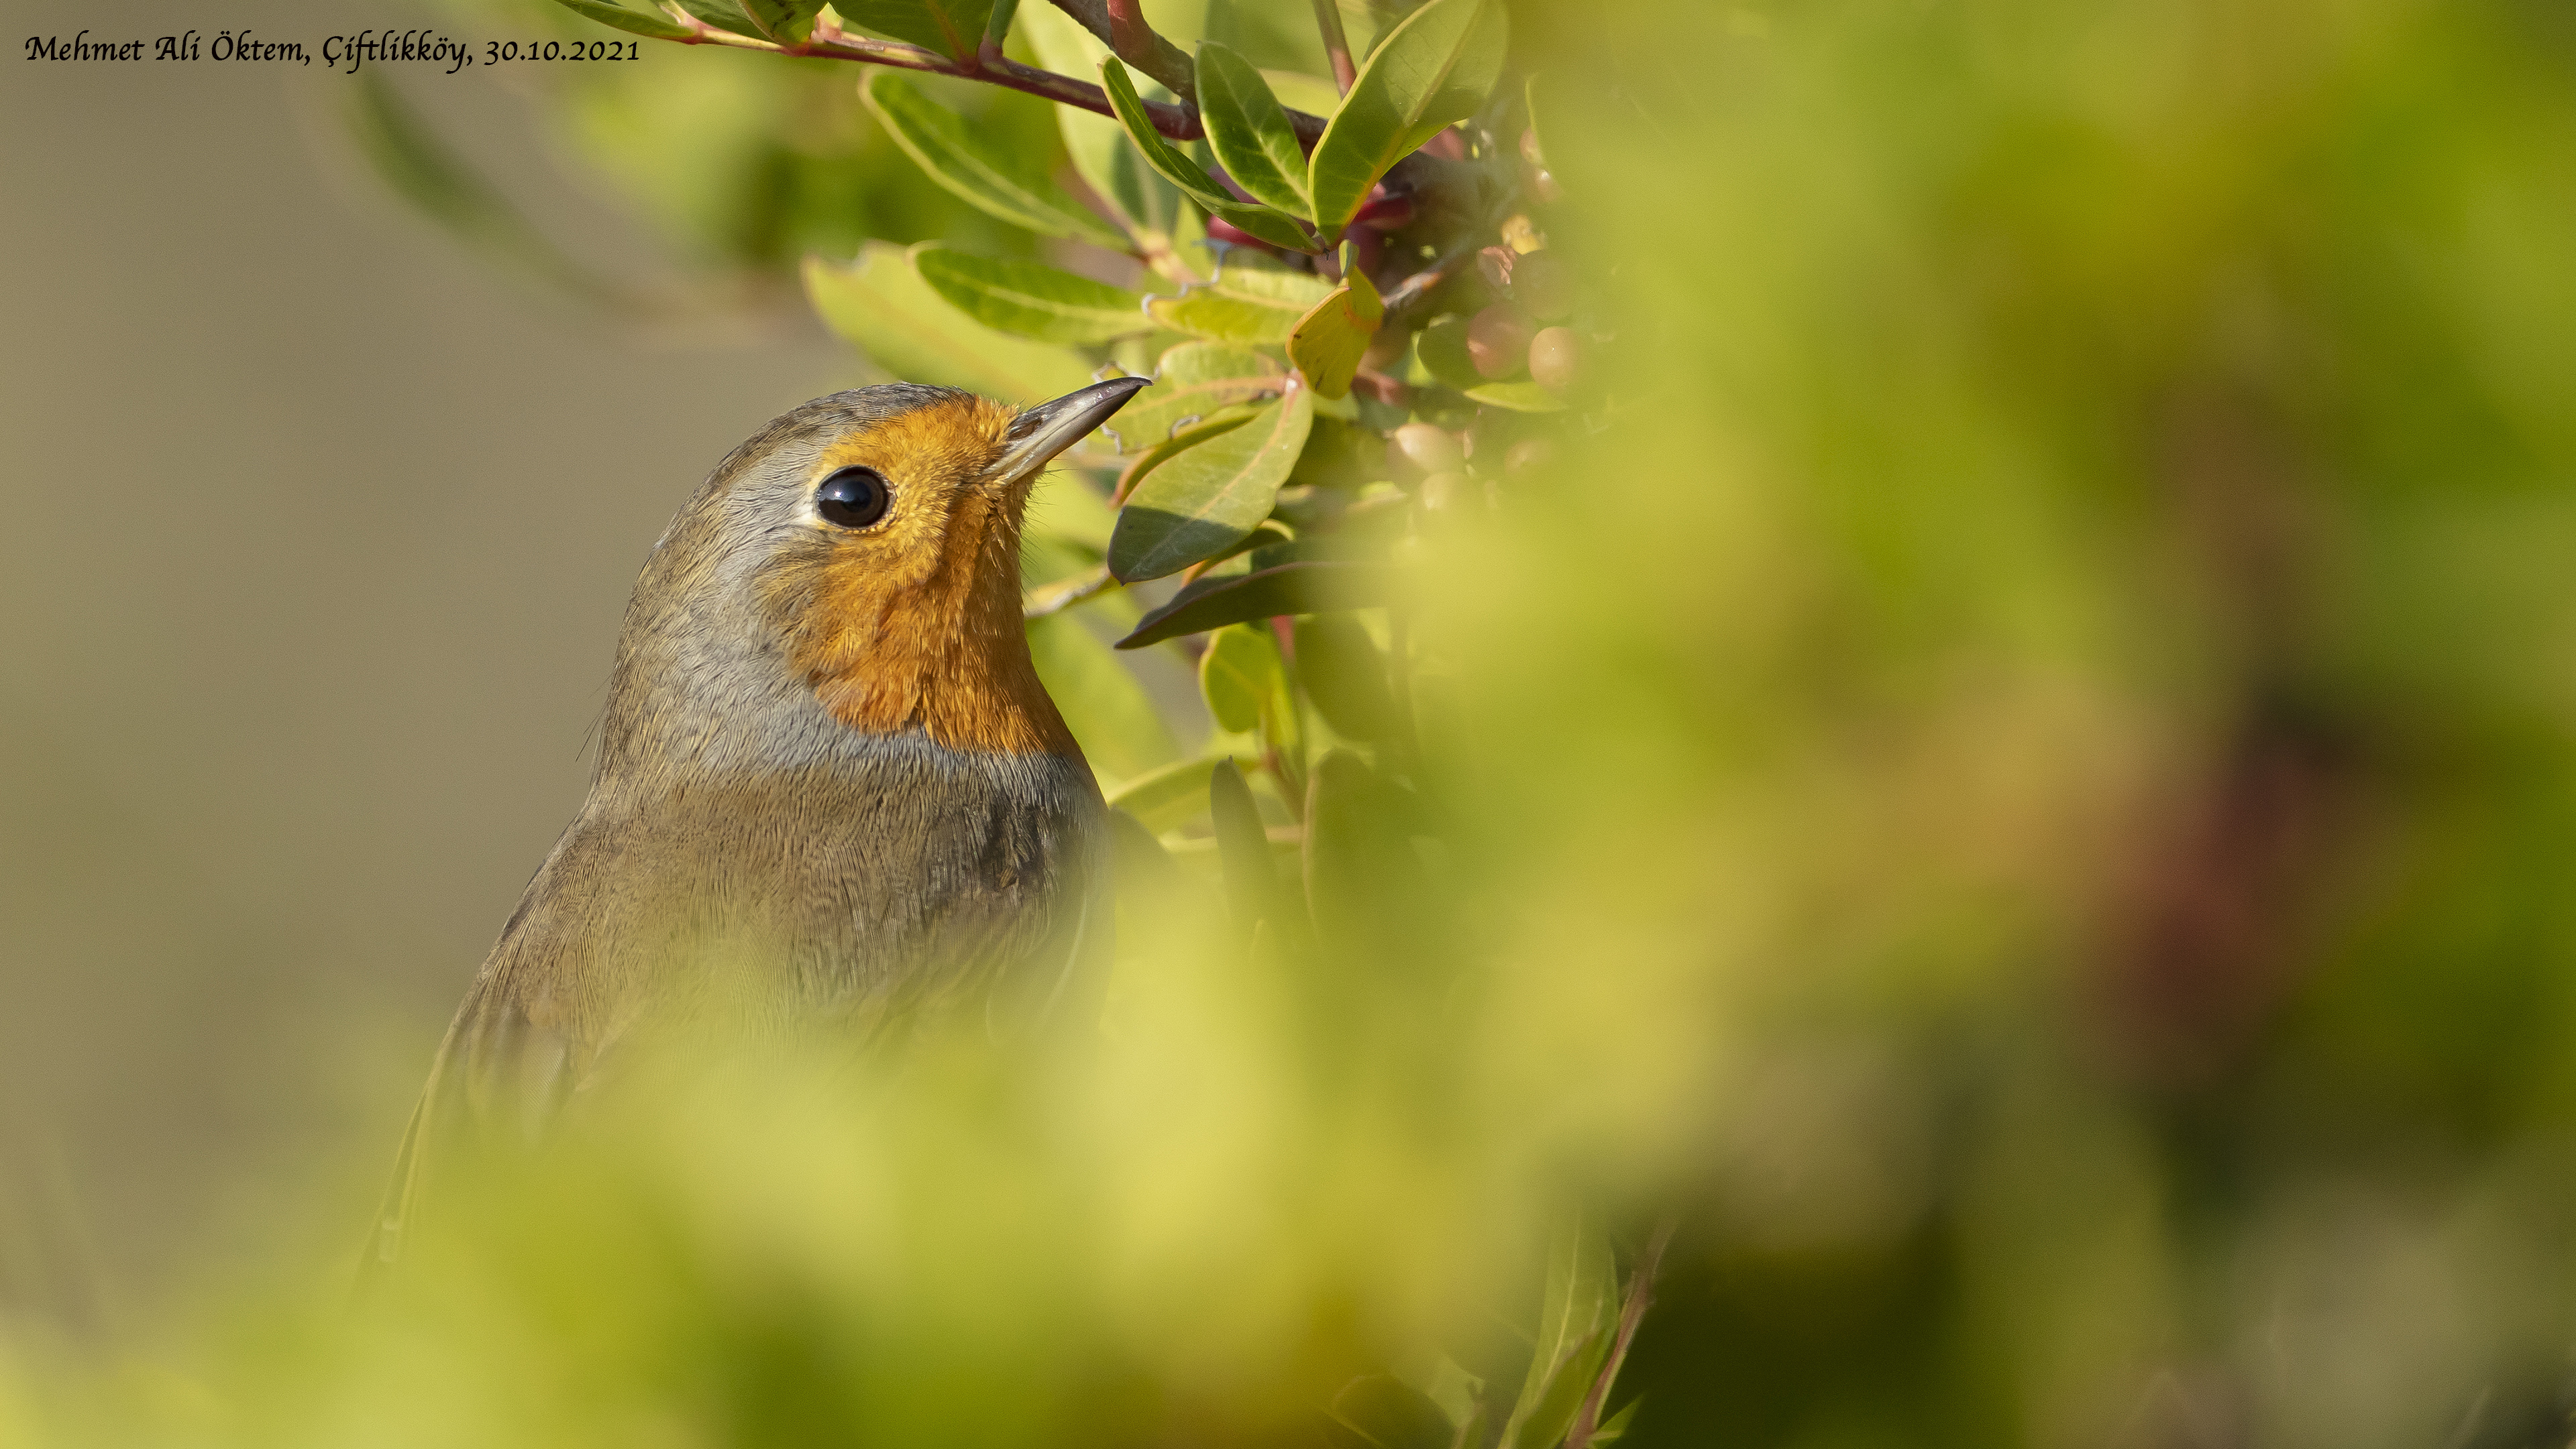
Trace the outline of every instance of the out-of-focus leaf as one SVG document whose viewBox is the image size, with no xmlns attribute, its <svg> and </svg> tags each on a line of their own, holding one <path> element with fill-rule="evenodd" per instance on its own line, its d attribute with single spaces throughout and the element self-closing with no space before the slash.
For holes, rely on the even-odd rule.
<svg viewBox="0 0 2576 1449">
<path fill-rule="evenodd" d="M 1209 775 L 1209 809 L 1223 874 L 1227 900 L 1238 929 L 1248 937 L 1263 919 L 1278 914 L 1278 875 L 1268 838 L 1250 790 L 1233 759 L 1217 761 Z"/>
<path fill-rule="evenodd" d="M 655 38 L 683 38 L 693 33 L 658 12 L 640 12 L 600 0 L 556 0 L 561 4 L 579 14 L 604 24 L 633 33 Z"/>
<path fill-rule="evenodd" d="M 1308 188 L 1316 224 L 1325 237 L 1337 236 L 1386 170 L 1447 126 L 1472 115 L 1499 76 L 1508 37 L 1508 23 L 1500 0 L 1432 0 L 1401 23 L 1369 57 L 1311 155 Z"/>
<path fill-rule="evenodd" d="M 1449 1449 L 1457 1431 L 1440 1406 L 1417 1389 L 1390 1375 L 1373 1375 L 1354 1380 L 1337 1395 L 1330 1410 L 1330 1419 L 1356 1436 L 1357 1442 L 1375 1449 Z"/>
<path fill-rule="evenodd" d="M 1358 621 L 1338 615 L 1300 617 L 1293 627 L 1299 676 L 1313 704 L 1337 733 L 1368 742 L 1385 738 L 1397 728 L 1397 711 L 1388 683 L 1386 661 Z"/>
<path fill-rule="evenodd" d="M 1267 517 L 1314 424 L 1311 393 L 1292 382 L 1279 401 L 1260 410 L 1250 421 L 1155 468 L 1132 491 L 1120 513 L 1108 557 L 1113 574 L 1126 582 L 1162 577 L 1215 554 L 1245 536 Z"/>
<path fill-rule="evenodd" d="M 993 0 L 848 0 L 833 7 L 847 22 L 877 33 L 918 45 L 962 61 L 976 55 Z"/>
<path fill-rule="evenodd" d="M 1178 757 L 1179 749 L 1132 671 L 1073 614 L 1060 613 L 1026 621 L 1029 647 L 1041 681 L 1097 773 L 1121 781 L 1139 776 Z"/>
<path fill-rule="evenodd" d="M 1221 167 L 1254 198 L 1292 217 L 1309 217 L 1312 206 L 1306 194 L 1307 159 L 1282 107 L 1259 71 L 1231 49 L 1210 39 L 1199 46 L 1196 59 L 1198 102 L 1210 145 Z"/>
<path fill-rule="evenodd" d="M 1049 474 L 1032 496 L 1024 528 L 1026 535 L 1055 539 L 1074 546 L 1096 559 L 1104 554 L 1114 525 L 1115 513 L 1097 490 L 1070 472 L 1059 471 Z"/>
<path fill-rule="evenodd" d="M 1364 271 L 1354 268 L 1346 274 L 1346 280 L 1312 308 L 1294 325 L 1287 343 L 1288 356 L 1322 397 L 1335 398 L 1346 396 L 1364 354 L 1385 318 L 1384 301 Z"/>
<path fill-rule="evenodd" d="M 1174 244 L 1180 193 L 1146 163 L 1117 119 L 1070 106 L 1056 106 L 1055 112 L 1068 155 L 1077 173 L 1110 207 L 1147 255 Z M 1019 22 L 1044 67 L 1059 74 L 1081 76 L 1095 73 L 1109 50 L 1064 11 L 1049 2 L 1025 5 Z"/>
<path fill-rule="evenodd" d="M 1550 1237 L 1546 1283 L 1527 1374 L 1506 1430 L 1506 1442 L 1520 1449 L 1553 1445 L 1564 1433 L 1576 1405 L 1567 1404 L 1552 1437 L 1534 1438 L 1531 1431 L 1539 1416 L 1552 1410 L 1550 1397 L 1571 1361 L 1591 1344 L 1606 1354 L 1609 1329 L 1617 1313 L 1615 1262 L 1607 1239 L 1577 1215 L 1560 1224 Z M 1601 1356 L 1594 1354 L 1592 1371 L 1597 1373 Z"/>
<path fill-rule="evenodd" d="M 1465 390 L 1465 395 L 1472 400 L 1511 411 L 1537 413 L 1563 411 L 1567 405 L 1564 400 L 1536 382 L 1521 380 L 1517 381 L 1485 383 Z"/>
<path fill-rule="evenodd" d="M 1611 1341 L 1611 1331 L 1606 1326 L 1589 1332 L 1558 1365 L 1510 1442 L 1514 1449 L 1554 1449 L 1563 1442 L 1582 1403 L 1598 1376 Z"/>
<path fill-rule="evenodd" d="M 1329 949 L 1384 953 L 1386 959 L 1403 963 L 1418 959 L 1425 919 L 1419 908 L 1428 893 L 1424 871 L 1407 838 L 1416 811 L 1414 797 L 1382 778 L 1354 751 L 1338 748 L 1326 752 L 1311 770 L 1305 819 L 1304 868 L 1309 908 L 1317 938 Z"/>
<path fill-rule="evenodd" d="M 736 0 L 745 14 L 758 29 L 759 34 L 782 45 L 801 44 L 810 34 L 816 13 L 822 8 L 823 0 Z"/>
<path fill-rule="evenodd" d="M 1192 160 L 1156 131 L 1123 64 L 1114 56 L 1101 61 L 1102 84 L 1131 141 L 1152 167 L 1207 212 L 1225 219 L 1258 238 L 1290 250 L 1312 252 L 1319 249 L 1317 242 L 1288 216 L 1264 206 L 1237 200 Z"/>
<path fill-rule="evenodd" d="M 1036 262 L 982 257 L 934 244 L 924 244 L 911 257 L 925 283 L 965 314 L 998 330 L 1043 341 L 1073 344 L 1096 343 L 1151 329 L 1155 322 L 1143 312 L 1144 296 Z"/>
<path fill-rule="evenodd" d="M 1157 366 L 1154 383 L 1103 427 L 1117 439 L 1122 453 L 1138 452 L 1169 440 L 1178 428 L 1214 415 L 1217 410 L 1281 392 L 1286 382 L 1284 370 L 1271 358 L 1247 349 L 1215 343 L 1189 343 L 1166 350 Z"/>
<path fill-rule="evenodd" d="M 1200 685 L 1212 716 L 1223 729 L 1240 734 L 1261 730 L 1267 721 L 1292 705 L 1284 664 L 1275 640 L 1266 628 L 1237 624 L 1215 631 L 1200 662 Z"/>
<path fill-rule="evenodd" d="M 890 71 L 877 71 L 862 89 L 863 98 L 891 137 L 941 186 L 995 217 L 1039 233 L 1124 251 L 1129 240 L 1053 183 L 1030 158 L 1002 146 L 954 112 L 930 99 L 912 82 Z"/>
<path fill-rule="evenodd" d="M 1590 1444 L 1597 1447 L 1611 1444 L 1623 1437 L 1643 1399 L 1634 1399 L 1604 1420 L 1597 1426 L 1590 1440 Z"/>
<path fill-rule="evenodd" d="M 1107 795 L 1107 802 L 1114 810 L 1125 811 L 1158 835 L 1187 823 L 1206 807 L 1207 762 L 1203 759 L 1179 760 L 1138 775 Z"/>
<path fill-rule="evenodd" d="M 853 264 L 841 267 L 809 256 L 803 270 L 809 300 L 828 325 L 860 347 L 879 368 L 899 379 L 961 387 L 1000 399 L 1032 402 L 1060 396 L 1088 383 L 1092 369 L 1077 353 L 1004 335 L 974 321 L 940 298 L 920 277 L 903 248 L 870 241 Z"/>
<path fill-rule="evenodd" d="M 1177 297 L 1153 299 L 1148 305 L 1154 316 L 1174 329 L 1214 340 L 1246 345 L 1282 345 L 1288 340 L 1302 317 L 1333 290 L 1332 285 L 1317 277 L 1270 268 L 1229 266 L 1213 284 L 1192 287 Z"/>
<path fill-rule="evenodd" d="M 1233 623 L 1270 617 L 1384 606 L 1395 598 L 1396 578 L 1390 566 L 1369 563 L 1295 562 L 1243 574 L 1199 579 L 1184 587 L 1167 604 L 1146 614 L 1116 648 L 1132 649 Z"/>
</svg>

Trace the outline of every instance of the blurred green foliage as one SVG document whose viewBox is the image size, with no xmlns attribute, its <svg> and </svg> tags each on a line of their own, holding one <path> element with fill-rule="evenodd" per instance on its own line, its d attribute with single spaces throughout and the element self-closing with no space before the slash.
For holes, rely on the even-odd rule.
<svg viewBox="0 0 2576 1449">
<path fill-rule="evenodd" d="M 1282 399 L 1287 328 L 1328 286 L 1290 261 L 1218 278 L 1184 211 L 1114 279 L 1169 299 L 1125 341 L 1080 329 L 1102 294 L 1073 288 L 1000 307 L 974 267 L 917 272 L 906 243 L 1110 272 L 933 184 L 873 126 L 849 64 L 663 47 L 635 70 L 565 76 L 551 114 L 562 138 L 708 265 L 804 273 L 818 310 L 891 370 L 1003 388 L 1116 364 L 1208 390 L 1210 407 L 1076 460 L 1167 491 L 1239 534 L 1179 602 L 1210 714 L 1166 720 L 1105 641 L 1157 617 L 1107 579 L 1125 526 L 1094 493 L 1042 495 L 1030 563 L 1037 656 L 1125 816 L 1118 972 L 1105 1030 L 1009 1050 L 937 1038 L 858 1063 L 786 1053 L 600 1111 L 541 1159 L 472 1174 L 436 1245 L 352 1319 L 328 1270 L 283 1267 L 113 1366 L 0 1351 L 0 1442 L 181 1443 L 1442 1442 L 1527 1426 L 1551 1387 L 1529 1361 L 1584 1352 L 1660 1221 L 1680 1228 L 1613 1400 L 1633 1444 L 2558 1446 L 2575 1430 L 2576 1266 L 2576 584 L 2576 22 L 2528 0 L 1739 5 L 1515 7 L 1504 88 L 1544 138 L 1478 157 L 1528 191 L 1523 213 L 1434 222 L 1569 271 L 1594 374 L 1560 399 L 1471 329 L 1510 281 L 1460 272 L 1391 325 L 1420 339 L 1371 356 L 1402 394 Z M 1031 98 L 930 80 L 923 93 L 1067 189 L 1110 154 Z M 1174 39 L 1219 38 L 1265 70 L 1326 73 L 1295 5 L 1149 14 Z M 1252 444 L 1301 401 L 1319 414 L 1280 458 Z M 1394 298 L 1417 234 L 1397 231 L 1378 282 Z M 1404 14 L 1345 15 L 1362 52 Z"/>
</svg>

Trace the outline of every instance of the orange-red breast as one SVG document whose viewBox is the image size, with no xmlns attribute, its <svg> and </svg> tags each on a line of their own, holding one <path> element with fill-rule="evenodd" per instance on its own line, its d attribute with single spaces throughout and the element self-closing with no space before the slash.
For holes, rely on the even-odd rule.
<svg viewBox="0 0 2576 1449">
<path fill-rule="evenodd" d="M 1020 531 L 1030 490 L 1046 465 L 1146 385 L 1123 377 L 1020 412 L 955 389 L 899 384 L 832 394 L 778 418 L 722 461 L 657 543 L 632 596 L 619 641 L 594 779 L 584 804 L 529 885 L 449 1029 L 407 1140 L 375 1251 L 390 1259 L 408 1215 L 428 1141 L 462 1122 L 547 1120 L 638 1032 L 718 1013 L 750 1029 L 847 1022 L 862 1031 L 931 1003 L 1045 1005 L 1102 957 L 1109 927 L 1105 806 L 1082 753 L 1036 675 L 1021 622 Z"/>
</svg>

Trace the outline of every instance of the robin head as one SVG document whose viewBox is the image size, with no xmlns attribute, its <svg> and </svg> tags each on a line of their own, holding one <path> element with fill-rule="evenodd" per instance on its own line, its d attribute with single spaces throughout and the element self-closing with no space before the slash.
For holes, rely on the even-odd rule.
<svg viewBox="0 0 2576 1449">
<path fill-rule="evenodd" d="M 762 771 L 823 762 L 860 737 L 918 733 L 949 749 L 980 752 L 1080 754 L 1033 671 L 1021 619 L 1020 534 L 1030 493 L 1044 467 L 1147 384 L 1121 377 L 1021 411 L 954 389 L 905 384 L 862 388 L 817 399 L 779 418 L 724 459 L 658 542 L 628 607 L 602 740 L 601 773 Z"/>
</svg>

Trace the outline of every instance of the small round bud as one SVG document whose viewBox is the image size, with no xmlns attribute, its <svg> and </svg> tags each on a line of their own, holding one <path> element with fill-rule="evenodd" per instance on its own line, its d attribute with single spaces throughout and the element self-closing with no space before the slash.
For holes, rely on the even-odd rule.
<svg viewBox="0 0 2576 1449">
<path fill-rule="evenodd" d="M 1545 438 L 1529 437 L 1515 442 L 1507 449 L 1504 459 L 1505 476 L 1518 476 L 1546 467 L 1554 461 L 1557 450 L 1553 441 Z"/>
<path fill-rule="evenodd" d="M 1517 376 L 1526 364 L 1533 331 L 1529 319 L 1512 306 L 1497 304 L 1481 310 L 1468 322 L 1468 352 L 1478 374 L 1491 381 Z"/>
<path fill-rule="evenodd" d="M 1539 251 L 1519 258 L 1512 271 L 1512 288 L 1515 301 L 1536 319 L 1548 322 L 1560 321 L 1574 312 L 1575 288 L 1570 268 L 1553 251 Z"/>
<path fill-rule="evenodd" d="M 1567 326 L 1551 326 L 1540 331 L 1529 341 L 1527 361 L 1532 378 L 1550 391 L 1562 395 L 1571 392 L 1582 381 L 1582 345 L 1576 333 Z"/>
<path fill-rule="evenodd" d="M 1451 434 L 1429 423 L 1413 422 L 1397 428 L 1392 435 L 1396 449 L 1413 467 L 1426 474 L 1435 475 L 1456 471 L 1464 467 L 1464 456 L 1459 443 Z"/>
</svg>

